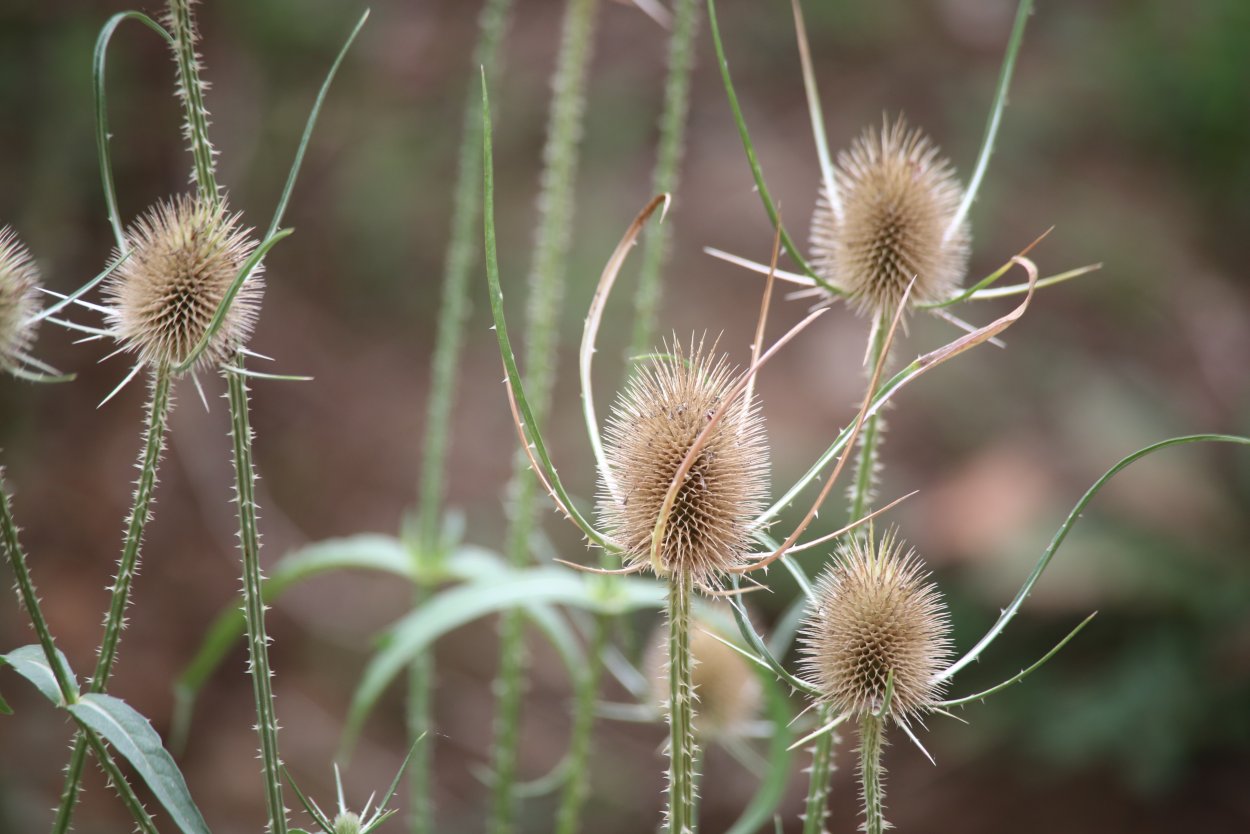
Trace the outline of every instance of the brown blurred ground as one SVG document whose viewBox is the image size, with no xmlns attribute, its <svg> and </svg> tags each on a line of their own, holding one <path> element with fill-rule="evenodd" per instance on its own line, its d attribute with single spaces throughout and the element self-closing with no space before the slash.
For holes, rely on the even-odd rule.
<svg viewBox="0 0 1250 834">
<path fill-rule="evenodd" d="M 984 275 L 1052 224 L 1058 228 L 1035 254 L 1046 273 L 1101 260 L 1098 276 L 1042 293 L 1003 351 L 984 348 L 916 385 L 891 412 L 882 495 L 921 490 L 895 517 L 940 575 L 964 647 L 991 621 L 1082 490 L 1124 453 L 1172 434 L 1250 429 L 1250 302 L 1244 260 L 1250 189 L 1250 15 L 1243 0 L 1203 3 L 1050 1 L 1031 20 L 998 150 L 974 213 L 973 275 Z M 1250 830 L 1250 521 L 1250 459 L 1232 447 L 1186 447 L 1140 464 L 1096 500 L 1017 623 L 964 686 L 1009 676 L 1094 607 L 1102 614 L 1075 646 L 1025 687 L 967 713 L 971 727 L 936 721 L 928 741 L 938 769 L 901 741 L 888 754 L 892 819 L 905 832 Z M 287 221 L 298 233 L 270 256 L 264 315 L 253 346 L 313 384 L 257 384 L 254 402 L 267 560 L 307 541 L 360 531 L 395 532 L 412 502 L 456 150 L 477 2 L 380 2 L 329 98 Z M 125 373 L 124 362 L 45 327 L 38 355 L 80 376 L 75 384 L 41 387 L 0 380 L 0 445 L 36 577 L 58 640 L 79 672 L 90 665 L 129 499 L 144 391 L 137 383 L 99 411 L 94 407 Z M 8 2 L 0 16 L 0 223 L 13 224 L 36 253 L 49 286 L 66 291 L 96 272 L 110 252 L 93 146 L 89 58 L 97 27 L 121 4 Z M 900 109 L 937 139 L 966 177 L 975 156 L 1014 4 L 987 0 L 820 2 L 806 4 L 832 145 L 842 147 L 864 126 Z M 114 691 L 168 730 L 171 681 L 238 584 L 224 403 L 207 414 L 183 384 Z M 222 182 L 253 225 L 266 223 L 314 90 L 359 7 L 329 0 L 207 3 L 200 13 Z M 672 214 L 677 236 L 662 315 L 663 330 L 725 332 L 723 344 L 744 358 L 760 282 L 700 253 L 709 244 L 765 259 L 771 239 L 702 32 L 684 182 Z M 630 7 L 603 3 L 560 362 L 568 370 L 595 277 L 617 236 L 647 196 L 663 70 L 664 35 Z M 306 787 L 326 797 L 338 730 L 373 633 L 405 610 L 407 593 L 395 583 L 338 575 L 282 599 L 271 619 L 285 757 Z M 720 9 L 731 62 L 764 169 L 792 230 L 801 231 L 816 192 L 816 168 L 786 2 L 724 2 Z M 559 3 L 520 0 L 495 107 L 501 256 L 518 329 Z M 779 486 L 789 482 L 847 419 L 859 389 L 864 324 L 840 310 L 804 336 L 761 379 Z M 168 56 L 150 32 L 122 27 L 108 66 L 114 160 L 124 217 L 186 184 Z M 439 645 L 438 748 L 440 831 L 479 831 L 485 792 L 470 770 L 487 761 L 495 631 L 481 622 Z M 471 541 L 495 545 L 513 441 L 478 279 L 452 446 L 451 503 L 467 512 Z M 242 645 L 204 695 L 182 766 L 211 825 L 222 834 L 260 830 L 263 814 Z M 41 830 L 54 803 L 70 729 L 21 682 L 4 673 L 0 685 L 18 715 L 0 720 L 0 832 Z M 662 730 L 600 725 L 587 832 L 649 832 L 658 818 Z M 522 752 L 524 776 L 538 776 L 563 753 L 569 691 L 558 663 L 539 646 Z M 399 694 L 393 693 L 371 723 L 347 775 L 357 802 L 388 781 L 404 750 Z M 564 373 L 549 431 L 562 473 L 582 496 L 594 489 L 571 376 Z M 703 789 L 707 831 L 723 830 L 754 783 L 730 760 L 712 755 Z M 77 829 L 92 834 L 130 830 L 97 773 L 91 773 Z M 613 389 L 627 332 L 624 292 L 603 335 L 600 399 Z M 833 831 L 855 826 L 849 743 L 835 791 Z M 903 353 L 929 349 L 954 334 L 943 323 L 917 318 Z M 30 642 L 16 605 L 0 602 L 0 645 Z M 564 552 L 579 555 L 578 539 L 548 514 L 548 530 Z M 527 831 L 545 831 L 551 808 L 527 803 Z M 777 304 L 776 332 L 806 308 Z M 803 785 L 796 775 L 785 814 L 793 825 Z M 1005 303 L 960 312 L 987 322 Z"/>
</svg>

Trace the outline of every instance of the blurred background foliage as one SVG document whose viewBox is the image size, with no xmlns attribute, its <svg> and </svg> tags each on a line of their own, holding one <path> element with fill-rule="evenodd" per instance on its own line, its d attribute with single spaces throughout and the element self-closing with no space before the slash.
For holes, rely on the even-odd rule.
<svg viewBox="0 0 1250 834">
<path fill-rule="evenodd" d="M 964 647 L 995 617 L 1077 496 L 1121 455 L 1168 434 L 1250 430 L 1250 303 L 1244 247 L 1250 223 L 1250 5 L 1242 0 L 1047 0 L 1030 21 L 999 146 L 973 217 L 973 275 L 984 275 L 1053 224 L 1035 257 L 1046 273 L 1102 261 L 1101 273 L 1042 293 L 1001 351 L 985 347 L 913 387 L 891 410 L 882 497 L 922 490 L 893 516 L 938 573 Z M 1250 831 L 1250 459 L 1237 449 L 1193 446 L 1137 463 L 1095 501 L 1006 638 L 964 681 L 968 687 L 1009 676 L 1093 608 L 1101 612 L 1091 629 L 1028 684 L 968 713 L 970 728 L 935 718 L 929 741 L 938 769 L 902 742 L 890 751 L 892 818 L 903 831 Z M 269 258 L 269 290 L 254 347 L 315 383 L 258 385 L 254 403 L 267 560 L 310 540 L 368 530 L 393 532 L 414 499 L 419 436 L 476 4 L 467 0 L 379 1 L 325 108 L 288 221 L 298 232 Z M 0 443 L 37 579 L 62 646 L 81 668 L 96 642 L 139 443 L 140 385 L 96 411 L 125 368 L 45 328 L 39 355 L 80 377 L 73 385 L 36 387 L 0 380 Z M 0 222 L 14 226 L 34 251 L 49 286 L 66 291 L 97 271 L 111 250 L 93 148 L 90 61 L 96 31 L 119 2 L 7 0 L 0 13 Z M 821 0 L 805 3 L 832 145 L 842 147 L 883 113 L 904 112 L 936 140 L 966 176 L 976 152 L 1015 3 L 1005 0 Z M 171 681 L 237 583 L 223 406 L 206 413 L 183 385 L 115 691 L 168 730 Z M 316 85 L 360 9 L 340 0 L 217 0 L 200 11 L 221 179 L 253 225 L 268 217 Z M 760 287 L 757 278 L 701 254 L 705 244 L 766 260 L 770 238 L 702 31 L 683 184 L 672 213 L 677 235 L 661 313 L 664 332 L 719 331 L 739 362 L 745 358 Z M 594 68 L 561 361 L 571 371 L 582 317 L 604 258 L 647 194 L 663 78 L 664 33 L 628 5 L 606 1 Z M 372 631 L 404 609 L 407 590 L 362 576 L 312 582 L 279 603 L 271 624 L 286 761 L 317 795 Z M 727 49 L 764 169 L 790 227 L 803 231 L 818 183 L 787 2 L 725 0 L 720 8 Z M 498 85 L 495 130 L 502 268 L 519 314 L 560 3 L 519 0 Z M 860 387 L 865 324 L 840 309 L 803 337 L 760 380 L 779 486 L 789 482 L 849 417 Z M 164 44 L 137 26 L 118 35 L 108 68 L 115 166 L 124 217 L 188 183 Z M 484 281 L 477 284 L 453 444 L 451 502 L 467 514 L 470 541 L 493 546 L 502 536 L 501 493 L 513 444 L 492 336 L 487 331 Z M 479 828 L 484 791 L 471 772 L 487 759 L 495 631 L 485 622 L 458 632 L 438 649 L 438 798 L 445 832 Z M 181 763 L 215 831 L 255 831 L 262 816 L 242 643 L 229 668 L 211 684 Z M 33 831 L 54 801 L 69 727 L 8 675 L 3 690 L 18 714 L 0 722 L 0 831 Z M 599 724 L 590 831 L 650 831 L 659 809 L 661 731 Z M 563 752 L 569 690 L 557 663 L 539 646 L 521 756 L 525 775 L 543 773 Z M 398 692 L 375 718 L 348 772 L 348 788 L 364 794 L 386 781 L 404 752 Z M 588 500 L 595 489 L 570 372 L 563 374 L 548 435 L 569 486 Z M 713 753 L 704 786 L 707 831 L 732 818 L 752 778 Z M 612 396 L 629 332 L 624 293 L 604 326 L 599 398 Z M 98 776 L 92 776 L 79 831 L 130 830 Z M 954 336 L 947 324 L 917 316 L 899 355 L 926 350 Z M 834 792 L 834 830 L 854 827 L 852 769 L 844 764 Z M 20 611 L 0 602 L 2 644 L 28 643 Z M 779 575 L 776 595 L 753 597 L 762 621 L 782 610 L 792 590 Z M 546 529 L 564 556 L 580 557 L 578 538 L 549 515 Z M 806 312 L 795 302 L 776 304 L 775 331 Z M 534 801 L 527 830 L 542 831 L 550 806 Z M 794 778 L 786 814 L 794 818 L 803 786 Z M 1005 303 L 965 312 L 987 322 Z"/>
</svg>

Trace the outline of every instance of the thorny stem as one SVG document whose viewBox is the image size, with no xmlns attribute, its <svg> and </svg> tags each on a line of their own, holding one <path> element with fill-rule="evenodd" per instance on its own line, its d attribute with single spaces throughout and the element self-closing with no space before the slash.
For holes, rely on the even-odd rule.
<svg viewBox="0 0 1250 834">
<path fill-rule="evenodd" d="M 591 637 L 586 657 L 586 666 L 577 681 L 568 763 L 567 778 L 557 815 L 556 834 L 576 834 L 580 829 L 581 813 L 588 793 L 590 769 L 590 750 L 596 703 L 602 668 L 601 656 L 607 647 L 611 622 L 607 616 L 596 616 L 593 620 Z"/>
<path fill-rule="evenodd" d="M 14 572 L 19 601 L 29 617 L 46 660 L 53 675 L 65 706 L 78 702 L 77 687 L 63 663 L 43 613 L 24 553 L 20 545 L 17 528 L 12 516 L 9 497 L 0 471 L 0 529 L 6 554 Z M 157 834 L 155 825 L 98 734 L 74 718 L 88 745 L 141 831 L 145 834 Z M 68 818 L 63 825 L 59 814 L 52 831 L 61 832 L 67 830 Z"/>
<path fill-rule="evenodd" d="M 810 773 L 810 788 L 805 804 L 803 834 L 826 834 L 825 822 L 829 814 L 828 801 L 834 767 L 832 749 L 839 739 L 836 732 L 831 731 L 823 734 L 818 738 L 813 748 L 813 757 Z M 835 710 L 830 704 L 822 704 L 818 709 L 816 715 L 816 725 L 822 727 L 833 721 Z"/>
<path fill-rule="evenodd" d="M 688 118 L 690 81 L 695 51 L 693 46 L 698 29 L 700 0 L 677 0 L 672 33 L 669 43 L 668 66 L 663 113 L 660 122 L 660 138 L 651 194 L 671 194 L 676 192 L 680 178 L 680 168 L 685 146 L 685 130 Z M 671 223 L 648 228 L 644 236 L 639 283 L 635 299 L 635 314 L 633 334 L 629 356 L 638 356 L 651 349 L 654 339 L 656 314 L 661 292 L 661 273 L 667 256 L 672 233 Z"/>
<path fill-rule="evenodd" d="M 884 819 L 883 786 L 884 771 L 881 762 L 881 754 L 885 743 L 884 736 L 885 719 L 870 712 L 865 714 L 861 726 L 860 771 L 862 799 L 864 807 L 865 819 L 863 830 L 866 834 L 882 834 L 887 825 Z"/>
<path fill-rule="evenodd" d="M 670 728 L 669 747 L 668 834 L 693 834 L 696 830 L 695 809 L 696 779 L 695 764 L 697 749 L 693 730 L 694 704 L 690 642 L 690 607 L 693 590 L 692 578 L 685 572 L 677 572 L 669 578 L 668 609 L 669 631 L 669 722 Z"/>
<path fill-rule="evenodd" d="M 558 314 L 564 287 L 574 208 L 574 190 L 598 0 L 568 0 L 562 23 L 562 36 L 555 72 L 538 206 L 539 220 L 529 278 L 530 293 L 527 317 L 526 381 L 530 406 L 539 422 L 549 409 L 555 373 L 555 352 Z M 514 795 L 521 705 L 524 688 L 524 613 L 517 608 L 504 613 L 501 624 L 500 669 L 495 685 L 497 698 L 493 766 L 492 807 L 488 830 L 494 834 L 506 834 L 514 829 L 516 799 Z M 528 459 L 519 451 L 514 463 L 512 512 L 507 539 L 509 561 L 518 567 L 529 561 L 536 489 L 535 476 L 527 473 Z"/>
<path fill-rule="evenodd" d="M 270 834 L 287 834 L 286 810 L 282 800 L 281 765 L 277 741 L 278 725 L 276 717 L 264 617 L 266 609 L 262 589 L 263 579 L 259 558 L 260 546 L 257 519 L 248 390 L 244 375 L 222 371 L 227 382 L 236 480 L 236 499 L 240 528 L 239 534 L 243 568 L 243 592 L 249 651 L 249 665 L 257 711 L 257 730 L 260 740 L 262 771 L 264 775 Z M 236 360 L 238 368 L 243 368 L 243 355 L 239 354 Z"/>
<path fill-rule="evenodd" d="M 196 49 L 197 32 L 190 7 L 197 0 L 169 0 L 167 22 L 174 41 L 173 46 L 177 68 L 177 93 L 183 101 L 185 114 L 184 133 L 194 160 L 193 179 L 201 196 L 215 205 L 220 202 L 220 193 L 215 176 L 215 152 L 208 138 L 208 115 L 203 96 L 205 85 L 199 76 L 200 62 Z"/>
<path fill-rule="evenodd" d="M 113 584 L 110 606 L 104 625 L 105 630 L 90 683 L 90 692 L 105 693 L 116 658 L 134 578 L 138 571 L 143 534 L 151 515 L 151 504 L 164 442 L 171 402 L 170 393 L 171 381 L 168 366 L 161 366 L 153 373 L 144 444 L 139 464 L 140 472 L 117 574 Z M 76 736 L 58 808 L 54 832 L 68 832 L 78 797 L 87 754 L 88 740 L 81 731 Z"/>
<path fill-rule="evenodd" d="M 440 521 L 445 494 L 446 462 L 452 412 L 468 307 L 468 280 L 478 252 L 473 240 L 483 201 L 479 184 L 482 170 L 480 101 L 479 81 L 474 77 L 467 92 L 449 241 L 444 268 L 444 282 L 432 368 L 432 380 L 423 445 L 424 461 L 421 471 L 415 577 L 414 607 L 420 605 L 430 592 L 422 578 L 426 561 L 441 558 Z M 410 768 L 410 826 L 413 834 L 431 834 L 434 829 L 431 783 L 433 745 L 428 742 L 415 745 Z M 410 742 L 433 729 L 431 713 L 433 662 L 425 652 L 410 664 L 406 713 Z M 472 64 L 482 67 L 487 77 L 493 77 L 511 6 L 511 0 L 487 0 L 479 19 L 480 33 Z"/>
</svg>

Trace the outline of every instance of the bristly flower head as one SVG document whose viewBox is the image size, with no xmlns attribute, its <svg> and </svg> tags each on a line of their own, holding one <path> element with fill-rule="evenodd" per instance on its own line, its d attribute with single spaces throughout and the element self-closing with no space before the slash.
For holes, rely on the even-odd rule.
<svg viewBox="0 0 1250 834">
<path fill-rule="evenodd" d="M 17 238 L 16 234 L 6 227 L 0 230 L 0 368 L 12 368 L 21 364 L 21 356 L 33 339 L 33 317 L 37 311 L 39 290 L 38 271 L 28 251 Z"/>
<path fill-rule="evenodd" d="M 248 229 L 240 227 L 239 216 L 194 196 L 185 195 L 158 204 L 133 223 L 126 236 L 130 253 L 112 275 L 104 292 L 110 301 L 109 324 L 116 339 L 151 366 L 174 365 L 184 360 L 203 337 L 227 291 L 256 245 Z M 219 364 L 248 340 L 258 315 L 263 288 L 259 265 L 244 283 L 196 366 Z"/>
<path fill-rule="evenodd" d="M 858 716 L 881 710 L 889 677 L 893 673 L 893 690 L 888 711 L 903 723 L 932 706 L 940 697 L 940 686 L 935 680 L 951 650 L 949 617 L 940 595 L 913 549 L 903 553 L 904 545 L 892 531 L 877 545 L 861 536 L 853 535 L 818 583 L 815 606 L 808 613 L 801 636 L 805 668 L 812 682 L 837 710 Z"/>
<path fill-rule="evenodd" d="M 652 539 L 667 494 L 680 465 L 739 378 L 723 357 L 714 359 L 692 342 L 688 357 L 678 343 L 636 373 L 615 405 L 605 429 L 605 456 L 610 473 L 601 473 L 599 512 L 612 537 L 622 544 L 631 565 L 650 563 Z M 661 572 L 690 576 L 696 585 L 709 589 L 726 570 L 743 565 L 751 543 L 749 523 L 763 509 L 768 486 L 768 454 L 763 422 L 756 403 L 739 400 L 731 404 L 710 433 L 676 495 L 659 550 Z"/>
<path fill-rule="evenodd" d="M 914 304 L 947 299 L 964 280 L 969 250 L 969 230 L 965 221 L 946 235 L 965 193 L 950 164 L 924 134 L 908 128 L 902 117 L 891 124 L 887 119 L 879 132 L 869 127 L 847 150 L 839 153 L 835 181 L 838 199 L 833 201 L 823 187 L 813 218 L 811 236 L 816 271 L 828 282 L 845 290 L 861 312 L 879 313 L 892 311 L 915 276 L 916 282 L 910 299 Z"/>
</svg>

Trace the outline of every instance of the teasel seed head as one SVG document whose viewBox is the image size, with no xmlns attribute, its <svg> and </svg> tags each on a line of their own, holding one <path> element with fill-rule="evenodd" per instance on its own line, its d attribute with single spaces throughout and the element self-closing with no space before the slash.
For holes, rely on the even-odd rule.
<svg viewBox="0 0 1250 834">
<path fill-rule="evenodd" d="M 348 811 L 344 811 L 339 813 L 333 820 L 332 825 L 334 834 L 361 834 L 362 828 L 361 820 L 358 814 Z"/>
<path fill-rule="evenodd" d="M 762 698 L 762 688 L 753 668 L 743 656 L 712 635 L 713 627 L 696 616 L 690 634 L 693 663 L 692 682 L 698 704 L 693 725 L 697 735 L 704 740 L 734 735 L 740 732 L 758 714 Z M 669 699 L 668 664 L 668 642 L 666 630 L 661 628 L 656 631 L 643 666 L 648 671 L 655 703 L 663 706 Z"/>
<path fill-rule="evenodd" d="M 683 460 L 739 378 L 723 357 L 715 359 L 692 341 L 688 356 L 674 339 L 674 345 L 634 375 L 616 403 L 605 429 L 605 456 L 613 484 L 602 475 L 599 496 L 600 515 L 611 536 L 623 545 L 629 564 L 650 563 L 652 539 L 669 488 Z M 756 403 L 738 400 L 731 404 L 709 435 L 677 493 L 658 552 L 662 573 L 686 574 L 700 588 L 711 589 L 726 570 L 742 566 L 751 547 L 749 524 L 763 508 L 768 488 L 768 454 L 763 422 Z"/>
<path fill-rule="evenodd" d="M 0 367 L 11 368 L 21 364 L 20 357 L 33 340 L 34 325 L 32 319 L 39 309 L 39 277 L 37 268 L 28 251 L 10 228 L 0 229 Z"/>
<path fill-rule="evenodd" d="M 891 531 L 877 545 L 862 536 L 852 536 L 817 584 L 815 605 L 808 613 L 801 632 L 803 664 L 809 679 L 838 711 L 860 716 L 881 709 L 889 676 L 893 672 L 893 691 L 889 712 L 903 723 L 932 707 L 941 695 L 936 678 L 951 653 L 949 617 L 940 595 L 913 549 L 904 553 L 904 543 Z"/>
<path fill-rule="evenodd" d="M 895 122 L 884 121 L 880 131 L 869 128 L 838 156 L 838 164 L 834 174 L 840 212 L 823 187 L 812 222 L 811 241 L 816 272 L 828 282 L 845 290 L 860 312 L 878 313 L 893 311 L 914 276 L 916 280 L 910 303 L 934 302 L 949 297 L 964 279 L 969 251 L 969 229 L 965 220 L 943 239 L 965 193 L 950 164 L 919 130 L 909 130 L 902 116 Z"/>
<path fill-rule="evenodd" d="M 189 194 L 159 203 L 133 223 L 126 236 L 130 253 L 111 276 L 104 292 L 110 302 L 109 325 L 116 339 L 152 366 L 173 365 L 183 361 L 206 333 L 214 314 L 256 244 L 239 222 L 240 216 Z M 200 367 L 219 364 L 247 341 L 257 318 L 264 286 L 259 265 L 239 289 L 221 325 L 196 364 Z"/>
</svg>

